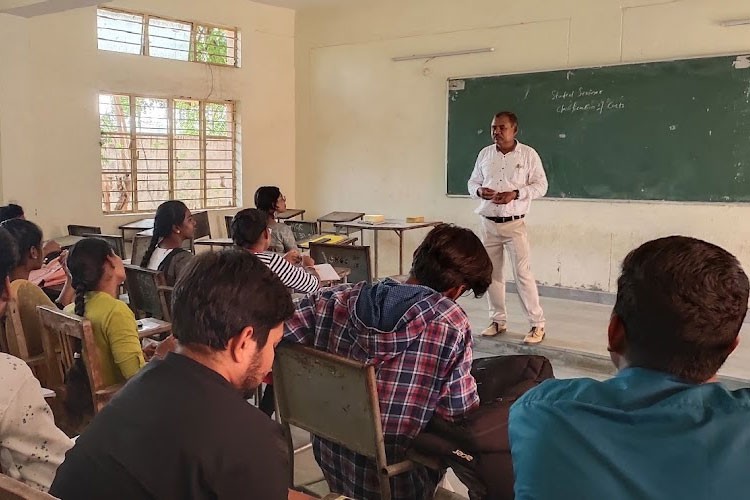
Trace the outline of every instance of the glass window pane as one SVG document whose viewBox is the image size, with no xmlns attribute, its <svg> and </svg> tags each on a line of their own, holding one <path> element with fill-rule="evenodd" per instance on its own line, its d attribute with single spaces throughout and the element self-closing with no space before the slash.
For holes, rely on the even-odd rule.
<svg viewBox="0 0 750 500">
<path fill-rule="evenodd" d="M 149 20 L 149 55 L 156 57 L 187 61 L 189 60 L 192 23 L 172 21 L 151 17 Z"/>
<path fill-rule="evenodd" d="M 201 62 L 207 62 L 218 64 L 234 66 L 236 61 L 235 58 L 235 49 L 237 42 L 237 35 L 236 31 L 221 28 L 198 25 L 196 29 L 195 42 L 195 60 Z"/>
<path fill-rule="evenodd" d="M 130 132 L 130 100 L 129 96 L 119 95 L 99 94 L 99 101 L 100 127 L 102 133 L 124 133 L 126 134 Z"/>
<path fill-rule="evenodd" d="M 98 49 L 103 50 L 134 54 L 141 54 L 143 42 L 143 16 L 138 14 L 133 14 L 102 9 L 98 9 L 97 14 L 97 25 Z"/>
<path fill-rule="evenodd" d="M 136 130 L 136 134 L 153 135 L 166 135 L 168 132 L 168 118 L 167 99 L 143 98 L 135 98 Z"/>
</svg>

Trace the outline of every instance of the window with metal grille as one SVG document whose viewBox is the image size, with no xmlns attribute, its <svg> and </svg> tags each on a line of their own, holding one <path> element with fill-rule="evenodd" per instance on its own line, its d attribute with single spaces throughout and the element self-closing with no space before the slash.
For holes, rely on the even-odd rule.
<svg viewBox="0 0 750 500">
<path fill-rule="evenodd" d="M 239 66 L 239 38 L 237 29 L 223 27 L 202 23 L 164 18 L 146 14 L 99 8 L 97 14 L 98 49 L 103 50 L 180 60 L 230 66 Z"/>
<path fill-rule="evenodd" d="M 99 106 L 101 141 L 102 192 L 102 210 L 106 214 L 153 211 L 163 202 L 172 199 L 183 200 L 190 209 L 234 207 L 238 205 L 236 182 L 236 151 L 234 103 L 230 101 L 219 102 L 181 98 L 159 98 L 120 94 L 99 94 Z"/>
</svg>

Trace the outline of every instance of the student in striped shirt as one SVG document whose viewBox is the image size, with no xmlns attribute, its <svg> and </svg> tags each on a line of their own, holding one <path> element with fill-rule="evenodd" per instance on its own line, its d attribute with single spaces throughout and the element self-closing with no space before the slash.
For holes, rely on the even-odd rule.
<svg viewBox="0 0 750 500">
<path fill-rule="evenodd" d="M 231 232 L 235 245 L 253 253 L 277 275 L 286 287 L 301 293 L 309 293 L 318 289 L 320 284 L 319 279 L 313 268 L 309 267 L 313 263 L 308 257 L 302 261 L 303 267 L 293 265 L 279 254 L 268 251 L 270 245 L 272 229 L 268 226 L 267 215 L 258 209 L 243 209 L 234 216 L 231 225 Z"/>
</svg>

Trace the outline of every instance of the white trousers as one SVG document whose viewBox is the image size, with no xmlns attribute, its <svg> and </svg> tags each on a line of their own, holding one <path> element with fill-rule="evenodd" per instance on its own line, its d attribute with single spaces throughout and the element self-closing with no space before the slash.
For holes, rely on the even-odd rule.
<svg viewBox="0 0 750 500">
<path fill-rule="evenodd" d="M 540 304 L 537 286 L 531 271 L 530 260 L 530 251 L 525 220 L 521 219 L 504 223 L 495 223 L 481 216 L 481 238 L 493 265 L 492 282 L 488 290 L 489 310 L 490 319 L 503 327 L 507 322 L 506 300 L 504 269 L 504 261 L 505 250 L 508 251 L 513 270 L 516 285 L 524 313 L 527 317 L 531 326 L 544 326 L 545 322 L 543 311 Z"/>
</svg>

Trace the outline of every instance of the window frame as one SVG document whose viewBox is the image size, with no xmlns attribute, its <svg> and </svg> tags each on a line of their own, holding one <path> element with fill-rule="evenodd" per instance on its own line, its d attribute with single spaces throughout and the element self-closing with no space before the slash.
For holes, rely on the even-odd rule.
<svg viewBox="0 0 750 500">
<path fill-rule="evenodd" d="M 141 159 L 138 144 L 138 138 L 152 137 L 156 134 L 138 133 L 136 99 L 154 99 L 167 101 L 167 131 L 164 137 L 167 142 L 167 159 L 168 165 L 167 174 L 167 197 L 160 202 L 175 199 L 173 194 L 181 189 L 176 188 L 174 163 L 175 159 L 175 144 L 174 115 L 175 101 L 198 101 L 199 109 L 198 139 L 199 143 L 198 154 L 201 174 L 200 185 L 200 197 L 201 205 L 193 210 L 220 210 L 235 209 L 241 206 L 239 183 L 241 178 L 241 171 L 238 153 L 238 101 L 230 100 L 204 99 L 182 96 L 167 96 L 149 95 L 138 93 L 109 91 L 99 90 L 97 94 L 97 108 L 99 123 L 100 156 L 104 144 L 103 137 L 113 137 L 126 138 L 129 142 L 130 175 L 132 184 L 130 204 L 133 209 L 104 211 L 104 191 L 102 191 L 101 209 L 103 215 L 145 214 L 154 212 L 151 210 L 138 208 L 138 163 Z M 232 127 L 230 138 L 232 146 L 231 153 L 232 203 L 226 206 L 208 206 L 208 180 L 207 139 L 217 138 L 206 133 L 206 104 L 231 105 Z M 130 113 L 127 117 L 129 132 L 107 132 L 102 129 L 101 122 L 102 113 L 99 109 L 100 101 L 102 95 L 113 97 L 117 96 L 128 97 Z M 100 182 L 108 173 L 103 168 L 103 157 L 99 163 Z"/>
<path fill-rule="evenodd" d="M 238 27 L 227 26 L 219 24 L 173 18 L 168 16 L 150 14 L 131 10 L 98 6 L 97 11 L 97 50 L 122 54 L 136 55 L 176 61 L 203 64 L 227 68 L 240 68 L 240 52 L 241 34 Z M 112 41 L 99 38 L 98 28 L 99 11 L 138 16 L 141 16 L 141 49 L 139 54 L 128 52 L 99 48 L 98 44 L 100 40 Z M 190 25 L 190 39 L 187 60 L 171 58 L 160 56 L 152 56 L 150 52 L 149 31 L 149 19 L 156 19 L 165 21 Z M 232 64 L 225 64 L 208 61 L 197 60 L 196 37 L 198 27 L 230 31 L 234 33 L 234 45 L 231 52 L 227 57 L 234 60 Z"/>
</svg>

